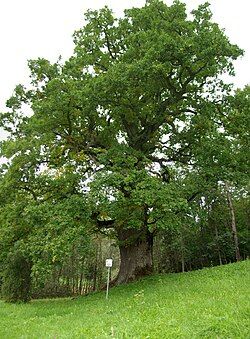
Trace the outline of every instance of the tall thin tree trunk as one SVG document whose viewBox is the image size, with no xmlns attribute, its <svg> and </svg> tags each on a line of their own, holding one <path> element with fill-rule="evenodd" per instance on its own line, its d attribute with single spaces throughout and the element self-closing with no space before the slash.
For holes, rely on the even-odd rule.
<svg viewBox="0 0 250 339">
<path fill-rule="evenodd" d="M 185 271 L 185 264 L 184 249 L 184 245 L 183 238 L 182 234 L 180 234 L 181 246 L 181 259 L 182 273 L 186 272 Z"/>
<path fill-rule="evenodd" d="M 83 287 L 82 284 L 83 286 L 83 279 L 84 275 L 82 271 L 80 274 L 79 289 L 79 294 L 82 295 L 82 291 Z"/>
<path fill-rule="evenodd" d="M 185 262 L 183 254 L 183 251 L 182 254 L 181 262 L 182 268 L 182 273 L 186 272 L 185 271 Z"/>
<path fill-rule="evenodd" d="M 237 231 L 236 225 L 235 214 L 232 199 L 229 188 L 229 185 L 226 181 L 225 185 L 227 197 L 228 205 L 230 211 L 231 219 L 231 226 L 234 243 L 235 253 L 236 260 L 239 261 L 241 260 L 239 248 L 238 236 Z"/>
<path fill-rule="evenodd" d="M 154 267 L 155 271 L 159 273 L 159 271 L 160 273 L 162 268 L 161 261 L 161 245 L 159 236 L 155 238 L 154 243 L 153 249 Z"/>
<path fill-rule="evenodd" d="M 218 229 L 216 224 L 214 224 L 215 228 L 216 245 L 216 247 L 218 255 L 220 265 L 222 265 L 222 261 L 220 249 L 219 242 L 219 238 Z"/>
<path fill-rule="evenodd" d="M 97 269 L 98 265 L 98 245 L 96 245 L 95 258 L 94 268 L 93 277 L 93 290 L 96 291 L 97 289 L 97 277 L 98 267 Z"/>
</svg>

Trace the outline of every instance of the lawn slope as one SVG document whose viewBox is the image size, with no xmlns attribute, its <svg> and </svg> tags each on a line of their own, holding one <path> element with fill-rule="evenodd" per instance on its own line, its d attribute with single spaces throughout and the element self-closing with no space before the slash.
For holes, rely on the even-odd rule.
<svg viewBox="0 0 250 339">
<path fill-rule="evenodd" d="M 249 306 L 250 260 L 245 262 L 180 274 L 156 275 L 144 279 L 138 282 L 114 288 L 110 291 L 110 299 L 106 301 L 104 292 L 94 294 L 74 300 L 69 299 L 47 300 L 37 300 L 27 304 L 8 304 L 0 302 L 0 339 L 29 338 L 138 338 L 153 338 L 157 339 L 170 338 L 250 338 L 249 321 Z"/>
</svg>

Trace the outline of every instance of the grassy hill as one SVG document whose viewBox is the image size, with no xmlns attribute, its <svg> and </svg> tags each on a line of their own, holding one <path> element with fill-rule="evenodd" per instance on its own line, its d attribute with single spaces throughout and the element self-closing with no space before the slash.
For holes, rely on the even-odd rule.
<svg viewBox="0 0 250 339">
<path fill-rule="evenodd" d="M 144 279 L 138 282 L 114 288 L 110 291 L 110 299 L 106 301 L 104 292 L 97 293 L 74 300 L 69 299 L 37 300 L 27 304 L 8 304 L 0 302 L 0 339 L 25 338 L 140 338 L 227 338 L 250 338 L 249 296 L 250 276 L 250 260 L 245 262 L 180 274 L 156 275 Z"/>
</svg>

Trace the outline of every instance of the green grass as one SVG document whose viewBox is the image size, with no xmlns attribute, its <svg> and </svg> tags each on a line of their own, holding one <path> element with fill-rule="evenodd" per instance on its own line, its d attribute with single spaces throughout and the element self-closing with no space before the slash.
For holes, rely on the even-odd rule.
<svg viewBox="0 0 250 339">
<path fill-rule="evenodd" d="M 0 339 L 25 338 L 140 338 L 244 338 L 250 338 L 249 321 L 249 312 L 250 260 L 236 264 L 234 264 L 181 274 L 157 275 L 146 278 L 138 282 L 114 288 L 110 291 L 110 297 L 108 301 L 105 300 L 105 292 L 97 293 L 74 300 L 69 299 L 39 300 L 32 301 L 28 304 L 8 304 L 0 302 Z"/>
</svg>

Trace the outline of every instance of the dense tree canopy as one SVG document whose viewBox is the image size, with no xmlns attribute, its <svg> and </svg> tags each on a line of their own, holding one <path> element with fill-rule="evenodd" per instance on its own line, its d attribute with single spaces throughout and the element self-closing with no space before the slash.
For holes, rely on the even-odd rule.
<svg viewBox="0 0 250 339">
<path fill-rule="evenodd" d="M 243 53 L 236 45 L 231 44 L 225 34 L 212 19 L 208 4 L 202 5 L 189 16 L 183 3 L 175 0 L 171 7 L 158 0 L 146 1 L 145 7 L 125 10 L 123 18 L 116 18 L 107 6 L 99 11 L 87 11 L 85 19 L 85 26 L 74 34 L 75 49 L 71 58 L 64 62 L 60 59 L 53 64 L 43 58 L 28 61 L 32 80 L 28 89 L 19 84 L 7 104 L 9 111 L 1 115 L 1 124 L 10 134 L 8 141 L 2 143 L 2 154 L 11 160 L 2 169 L 2 188 L 12 193 L 5 195 L 1 189 L 1 204 L 5 206 L 14 202 L 16 197 L 24 195 L 36 208 L 53 210 L 52 206 L 60 204 L 66 230 L 71 225 L 73 229 L 80 227 L 107 234 L 117 239 L 120 250 L 121 262 L 117 283 L 123 283 L 152 271 L 152 249 L 153 239 L 159 229 L 167 229 L 181 225 L 185 216 L 190 215 L 190 203 L 210 185 L 217 184 L 219 180 L 234 180 L 234 173 L 247 170 L 238 166 L 247 147 L 247 131 L 239 121 L 249 118 L 249 88 L 233 97 L 231 87 L 222 81 L 222 74 L 227 73 L 233 75 L 233 61 Z M 57 218 L 52 212 L 38 217 L 37 223 L 46 223 L 43 218 L 51 216 L 50 225 L 57 222 Z M 232 150 L 240 157 L 232 160 Z M 24 114 L 30 106 L 29 114 Z"/>
</svg>

